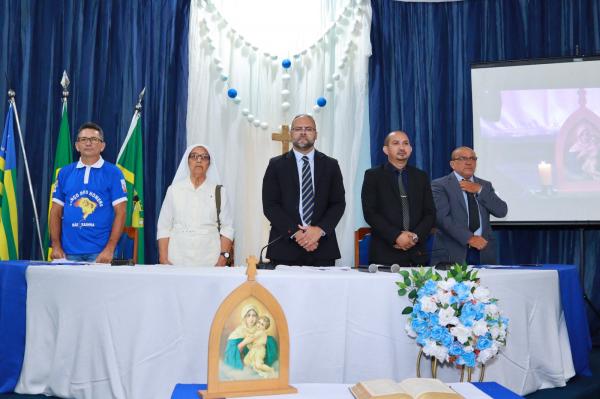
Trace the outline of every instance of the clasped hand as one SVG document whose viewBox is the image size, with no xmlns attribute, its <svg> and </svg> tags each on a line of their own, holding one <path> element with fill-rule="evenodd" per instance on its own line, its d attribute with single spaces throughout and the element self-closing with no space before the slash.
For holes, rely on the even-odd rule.
<svg viewBox="0 0 600 399">
<path fill-rule="evenodd" d="M 317 226 L 304 226 L 298 225 L 299 230 L 294 234 L 294 238 L 297 244 L 299 245 L 308 252 L 312 252 L 316 250 L 318 246 L 318 243 L 323 234 L 323 230 Z"/>
<path fill-rule="evenodd" d="M 394 248 L 406 251 L 416 245 L 416 243 L 413 239 L 413 234 L 415 234 L 408 231 L 403 231 L 396 239 L 394 246 Z"/>
</svg>

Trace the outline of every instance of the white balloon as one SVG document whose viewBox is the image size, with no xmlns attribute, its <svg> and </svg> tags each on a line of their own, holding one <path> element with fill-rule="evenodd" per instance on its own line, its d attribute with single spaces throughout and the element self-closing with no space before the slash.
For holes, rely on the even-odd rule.
<svg viewBox="0 0 600 399">
<path fill-rule="evenodd" d="M 343 69 L 344 69 L 346 64 L 345 63 L 341 63 L 338 65 L 338 69 L 342 70 Z"/>
<path fill-rule="evenodd" d="M 282 90 L 281 93 L 282 97 L 287 97 L 290 93 L 290 91 L 286 89 Z"/>
<path fill-rule="evenodd" d="M 263 130 L 266 130 L 268 127 L 268 123 L 264 122 L 262 122 L 261 121 L 260 126 Z"/>
<path fill-rule="evenodd" d="M 336 73 L 332 75 L 332 79 L 335 81 L 338 81 L 340 79 L 340 75 L 337 73 Z"/>
<path fill-rule="evenodd" d="M 254 118 L 254 115 L 253 114 L 249 114 L 247 117 L 248 122 L 251 122 L 249 123 L 253 122 Z"/>
<path fill-rule="evenodd" d="M 315 104 L 313 107 L 313 111 L 316 113 L 319 113 L 320 112 L 320 108 L 319 106 Z"/>
<path fill-rule="evenodd" d="M 325 88 L 326 88 L 327 91 L 332 91 L 334 87 L 332 83 L 328 83 Z"/>
<path fill-rule="evenodd" d="M 241 97 L 238 96 L 234 98 L 233 101 L 236 104 L 240 104 L 241 100 Z"/>
<path fill-rule="evenodd" d="M 228 76 L 224 74 L 221 74 L 220 78 L 222 81 L 226 81 L 228 80 Z"/>
<path fill-rule="evenodd" d="M 291 104 L 288 102 L 283 102 L 281 105 L 282 109 L 285 111 L 287 111 L 290 107 Z"/>
<path fill-rule="evenodd" d="M 257 52 L 256 51 L 258 50 L 258 46 L 252 46 L 253 51 Z"/>
<path fill-rule="evenodd" d="M 286 73 L 282 75 L 282 80 L 287 81 L 289 81 L 291 77 L 289 74 Z"/>
<path fill-rule="evenodd" d="M 221 61 L 219 57 L 213 57 L 213 61 L 214 59 L 215 64 L 220 64 L 221 62 Z"/>
<path fill-rule="evenodd" d="M 215 69 L 219 72 L 220 72 L 224 69 L 223 68 L 220 64 L 216 64 L 215 67 Z"/>
<path fill-rule="evenodd" d="M 259 119 L 256 119 L 252 122 L 255 127 L 259 127 L 261 122 L 260 121 Z"/>
<path fill-rule="evenodd" d="M 243 116 L 248 116 L 249 114 L 249 109 L 247 108 L 243 108 L 242 111 L 241 110 Z"/>
<path fill-rule="evenodd" d="M 278 56 L 276 55 L 272 55 L 271 58 L 273 60 L 277 60 L 278 58 Z"/>
</svg>

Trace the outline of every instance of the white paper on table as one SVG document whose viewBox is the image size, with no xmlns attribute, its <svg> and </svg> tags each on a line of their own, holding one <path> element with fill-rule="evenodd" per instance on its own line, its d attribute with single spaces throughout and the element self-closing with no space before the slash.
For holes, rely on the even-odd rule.
<svg viewBox="0 0 600 399">
<path fill-rule="evenodd" d="M 474 385 L 470 383 L 466 382 L 459 382 L 455 383 L 447 383 L 451 388 L 461 395 L 466 399 L 494 399 L 480 390 Z"/>
</svg>

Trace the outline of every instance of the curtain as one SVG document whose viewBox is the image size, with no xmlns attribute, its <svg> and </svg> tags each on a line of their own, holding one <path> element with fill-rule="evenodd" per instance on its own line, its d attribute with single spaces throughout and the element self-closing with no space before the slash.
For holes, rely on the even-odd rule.
<svg viewBox="0 0 600 399">
<path fill-rule="evenodd" d="M 139 93 L 146 86 L 143 114 L 145 173 L 145 238 L 147 243 L 154 243 L 157 213 L 166 189 L 165 184 L 174 173 L 178 159 L 177 155 L 185 146 L 185 121 L 187 109 L 187 48 L 189 13 L 189 0 L 142 1 L 92 0 L 38 1 L 4 1 L 0 5 L 0 31 L 2 46 L 0 50 L 0 70 L 8 76 L 0 78 L 0 93 L 6 94 L 9 86 L 16 91 L 16 98 L 42 231 L 46 227 L 50 177 L 60 122 L 62 89 L 59 83 L 64 69 L 68 72 L 71 83 L 68 104 L 72 138 L 76 136 L 78 126 L 89 120 L 99 123 L 105 132 L 106 146 L 103 157 L 113 164 L 127 131 Z M 19 151 L 18 178 L 18 194 L 20 198 L 19 218 L 22 238 L 20 252 L 22 259 L 40 259 L 39 247 L 22 158 Z M 146 244 L 146 260 L 156 260 L 156 245 Z M 0 104 L 0 114 L 4 117 L 9 102 L 2 100 Z"/>
<path fill-rule="evenodd" d="M 189 101 L 187 117 L 188 143 L 204 143 L 210 147 L 227 191 L 233 200 L 236 263 L 243 264 L 247 255 L 256 254 L 267 241 L 269 225 L 263 214 L 261 193 L 262 179 L 269 159 L 282 153 L 281 143 L 271 140 L 272 133 L 279 131 L 281 125 L 290 124 L 294 114 L 312 113 L 316 119 L 318 132 L 316 148 L 339 161 L 346 191 L 346 211 L 336 230 L 342 256 L 338 264 L 351 265 L 353 261 L 353 236 L 355 213 L 361 209 L 354 196 L 362 137 L 368 136 L 367 111 L 367 71 L 370 52 L 370 4 L 341 0 L 301 2 L 287 0 L 261 3 L 232 1 L 192 1 L 189 47 L 190 55 Z M 237 89 L 237 103 L 226 95 L 229 89 Z M 322 109 L 314 103 L 322 96 L 328 101 Z M 287 70 L 281 66 L 284 59 L 289 59 L 292 65 Z"/>
<path fill-rule="evenodd" d="M 433 179 L 449 173 L 449 155 L 453 148 L 462 145 L 472 146 L 472 121 L 470 88 L 470 64 L 490 61 L 600 54 L 600 3 L 596 0 L 466 0 L 462 2 L 434 3 L 415 3 L 389 1 L 372 1 L 372 55 L 369 66 L 369 93 L 372 163 L 376 165 L 386 161 L 381 149 L 385 134 L 394 129 L 402 129 L 408 132 L 414 147 L 411 163 L 429 172 Z M 576 226 L 551 227 L 503 227 L 497 231 L 501 264 L 533 263 L 558 263 L 577 264 L 585 274 L 584 286 L 588 294 L 594 292 L 596 306 L 600 304 L 597 287 L 594 283 L 599 256 L 600 228 L 593 226 L 583 228 L 583 232 Z M 585 251 L 580 251 L 581 236 L 585 242 Z M 580 252 L 584 254 L 585 260 L 583 264 Z"/>
</svg>

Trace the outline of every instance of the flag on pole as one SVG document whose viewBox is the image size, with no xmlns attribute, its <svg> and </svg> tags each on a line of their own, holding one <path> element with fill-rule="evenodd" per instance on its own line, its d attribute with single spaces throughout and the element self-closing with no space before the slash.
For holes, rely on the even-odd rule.
<svg viewBox="0 0 600 399">
<path fill-rule="evenodd" d="M 73 162 L 72 155 L 72 148 L 68 118 L 68 114 L 66 98 L 63 101 L 62 113 L 58 137 L 55 154 L 51 188 L 50 189 L 48 211 L 48 222 L 44 242 L 45 252 L 49 261 L 51 260 L 51 253 L 52 249 L 50 243 L 50 212 L 53 204 L 52 197 L 56 185 L 58 174 L 61 168 Z"/>
<path fill-rule="evenodd" d="M 142 127 L 141 129 L 141 103 L 137 104 L 127 135 L 117 158 L 117 165 L 124 175 L 127 187 L 127 208 L 125 225 L 138 229 L 138 240 L 137 263 L 144 264 L 144 217 L 143 213 L 144 205 L 143 180 Z"/>
<path fill-rule="evenodd" d="M 13 260 L 18 259 L 18 217 L 15 184 L 17 180 L 16 171 L 16 157 L 14 133 L 14 111 L 11 103 L 7 113 L 2 139 L 0 146 L 0 260 Z"/>
</svg>

